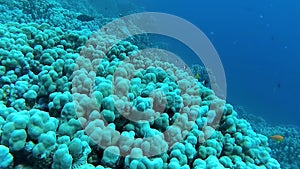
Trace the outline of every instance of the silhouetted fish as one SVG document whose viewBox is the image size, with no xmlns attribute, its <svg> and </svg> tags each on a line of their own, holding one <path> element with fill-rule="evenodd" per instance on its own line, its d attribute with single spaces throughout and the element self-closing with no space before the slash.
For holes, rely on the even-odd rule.
<svg viewBox="0 0 300 169">
<path fill-rule="evenodd" d="M 77 16 L 77 19 L 83 22 L 86 22 L 94 20 L 95 18 L 84 14 L 80 14 L 82 15 Z"/>
<path fill-rule="evenodd" d="M 277 88 L 280 88 L 281 87 L 281 83 L 277 83 Z"/>
</svg>

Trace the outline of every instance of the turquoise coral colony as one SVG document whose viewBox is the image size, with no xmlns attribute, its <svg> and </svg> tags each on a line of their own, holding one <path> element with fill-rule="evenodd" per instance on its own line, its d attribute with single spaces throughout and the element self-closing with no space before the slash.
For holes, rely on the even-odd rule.
<svg viewBox="0 0 300 169">
<path fill-rule="evenodd" d="M 123 168 L 182 169 L 225 168 L 248 169 L 275 169 L 280 168 L 278 161 L 271 156 L 267 137 L 254 131 L 249 122 L 238 117 L 237 112 L 232 106 L 216 96 L 213 90 L 199 82 L 190 74 L 170 63 L 152 59 L 138 54 L 138 44 L 124 40 L 115 45 L 106 53 L 102 42 L 109 42 L 116 37 L 93 32 L 110 19 L 98 17 L 87 22 L 82 22 L 75 18 L 81 13 L 76 13 L 63 8 L 57 1 L 36 1 L 28 5 L 29 1 L 23 0 L 18 2 L 13 0 L 0 5 L 1 14 L 0 37 L 0 87 L 0 169 L 20 168 L 85 169 Z M 218 123 L 212 127 L 207 127 L 215 122 L 216 116 L 220 116 Z M 48 11 L 35 10 L 37 6 Z M 63 13 L 63 16 L 58 16 L 54 13 Z"/>
</svg>

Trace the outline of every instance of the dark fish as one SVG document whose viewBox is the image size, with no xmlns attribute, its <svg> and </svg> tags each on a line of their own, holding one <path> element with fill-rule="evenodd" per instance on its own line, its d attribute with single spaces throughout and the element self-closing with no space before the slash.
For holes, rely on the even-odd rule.
<svg viewBox="0 0 300 169">
<path fill-rule="evenodd" d="M 281 87 L 281 83 L 277 83 L 277 88 L 280 88 Z"/>
<path fill-rule="evenodd" d="M 96 18 L 86 15 L 82 14 L 78 16 L 77 15 L 77 19 L 83 22 L 86 22 L 94 20 Z"/>
<path fill-rule="evenodd" d="M 275 39 L 273 35 L 271 37 L 271 41 L 274 41 Z"/>
</svg>

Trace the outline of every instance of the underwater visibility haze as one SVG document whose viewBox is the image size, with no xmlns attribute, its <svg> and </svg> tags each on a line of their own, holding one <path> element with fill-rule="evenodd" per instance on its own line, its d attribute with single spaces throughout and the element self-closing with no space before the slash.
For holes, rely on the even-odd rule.
<svg viewBox="0 0 300 169">
<path fill-rule="evenodd" d="M 110 168 L 151 169 L 220 169 L 224 168 L 241 169 L 300 169 L 300 88 L 300 51 L 300 3 L 276 0 L 230 1 L 210 1 L 108 0 L 0 0 L 0 169 L 103 169 Z"/>
</svg>

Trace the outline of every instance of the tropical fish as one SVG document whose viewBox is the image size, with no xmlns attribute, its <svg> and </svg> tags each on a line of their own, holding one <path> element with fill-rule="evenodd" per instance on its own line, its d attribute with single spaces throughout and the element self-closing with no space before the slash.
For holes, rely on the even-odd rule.
<svg viewBox="0 0 300 169">
<path fill-rule="evenodd" d="M 270 138 L 271 139 L 278 142 L 279 143 L 283 141 L 284 139 L 285 138 L 281 135 L 274 135 L 270 136 Z"/>
<path fill-rule="evenodd" d="M 86 22 L 91 21 L 95 19 L 94 17 L 83 14 L 82 14 L 78 16 L 77 15 L 77 19 L 83 22 Z"/>
<path fill-rule="evenodd" d="M 197 80 L 200 79 L 200 74 L 198 73 L 197 72 L 195 76 L 194 76 Z"/>
</svg>

